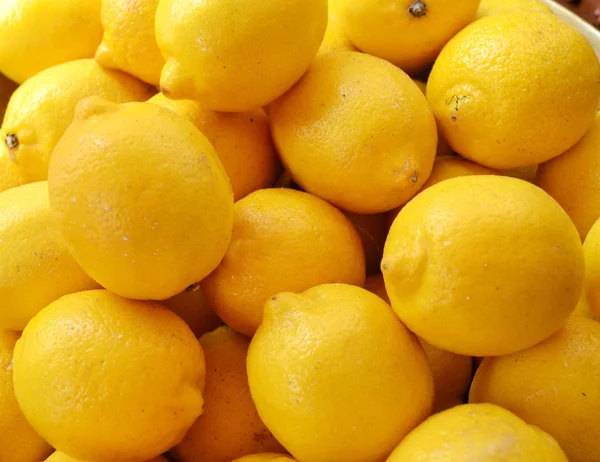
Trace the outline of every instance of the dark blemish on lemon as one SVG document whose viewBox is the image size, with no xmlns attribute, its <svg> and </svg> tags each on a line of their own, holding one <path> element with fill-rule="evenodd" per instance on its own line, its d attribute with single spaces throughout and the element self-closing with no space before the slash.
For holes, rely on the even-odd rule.
<svg viewBox="0 0 600 462">
<path fill-rule="evenodd" d="M 446 100 L 446 105 L 451 105 L 454 101 L 454 107 L 455 111 L 459 111 L 459 102 L 465 99 L 470 95 L 464 95 L 460 96 L 456 95 L 454 95 L 452 96 Z"/>
<path fill-rule="evenodd" d="M 408 13 L 414 17 L 417 18 L 425 16 L 427 13 L 427 5 L 420 0 L 416 0 L 409 6 L 408 11 Z"/>
</svg>

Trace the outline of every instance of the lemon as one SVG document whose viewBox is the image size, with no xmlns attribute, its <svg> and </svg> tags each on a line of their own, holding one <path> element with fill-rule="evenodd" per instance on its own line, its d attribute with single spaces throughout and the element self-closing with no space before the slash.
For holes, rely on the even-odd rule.
<svg viewBox="0 0 600 462">
<path fill-rule="evenodd" d="M 169 310 L 157 303 L 127 300 L 103 290 L 76 293 L 61 298 L 43 310 L 29 323 L 15 347 L 14 360 L 14 388 L 19 406 L 32 426 L 56 449 L 82 461 L 97 460 L 139 462 L 156 457 L 179 442 L 202 411 L 205 364 L 201 346 L 187 325 Z"/>
<path fill-rule="evenodd" d="M 61 234 L 57 218 L 50 208 L 47 182 L 39 182 L 11 189 L 0 193 L 0 283 L 0 327 L 21 331 L 34 315 L 50 303 L 67 294 L 84 290 L 98 288 L 97 284 L 83 271 L 71 256 Z"/>
<path fill-rule="evenodd" d="M 491 168 L 513 168 L 540 163 L 555 157 L 573 146 L 592 125 L 600 97 L 600 65 L 592 47 L 580 32 L 553 15 L 534 11 L 516 11 L 490 16 L 477 20 L 459 33 L 446 45 L 433 66 L 427 85 L 427 97 L 443 134 L 454 151 L 475 162 Z"/>
<path fill-rule="evenodd" d="M 477 16 L 478 18 L 511 11 L 531 10 L 549 13 L 553 13 L 549 7 L 539 0 L 481 0 L 479 8 L 477 12 Z"/>
<path fill-rule="evenodd" d="M 234 222 L 231 243 L 218 267 L 201 282 L 202 289 L 217 313 L 228 325 L 239 332 L 251 337 L 262 322 L 264 303 L 279 291 L 299 292 L 320 284 L 340 282 L 362 286 L 365 278 L 365 258 L 359 235 L 351 223 L 342 213 L 326 202 L 307 193 L 285 189 L 267 189 L 256 191 L 234 205 Z"/>
<path fill-rule="evenodd" d="M 445 180 L 425 190 L 403 208 L 393 223 L 385 245 L 382 267 L 386 287 L 392 306 L 400 318 L 417 335 L 438 348 L 469 356 L 486 356 L 508 354 L 531 346 L 545 339 L 562 327 L 580 299 L 584 275 L 583 251 L 577 231 L 568 216 L 556 202 L 542 190 L 524 181 L 507 177 L 488 175 L 484 176 L 466 176 Z"/>
<path fill-rule="evenodd" d="M 246 369 L 246 360 L 250 339 L 225 326 L 204 335 L 199 339 L 205 355 L 207 373 L 204 392 L 205 406 L 203 414 L 199 417 L 181 442 L 171 451 L 179 462 L 208 461 L 213 462 L 229 462 L 239 457 L 263 451 L 283 451 L 282 447 L 275 439 L 260 419 L 250 394 Z"/>
<path fill-rule="evenodd" d="M 20 334 L 9 330 L 0 329 L 0 459 L 13 462 L 29 462 L 43 460 L 53 449 L 38 435 L 26 420 L 19 407 L 13 389 L 13 350 Z"/>
<path fill-rule="evenodd" d="M 100 96 L 115 102 L 121 102 L 145 100 L 152 94 L 151 88 L 135 79 L 123 73 L 104 69 L 92 59 L 69 62 L 53 67 L 40 73 L 23 84 L 13 94 L 7 108 L 4 120 L 0 129 L 0 191 L 23 184 L 47 180 L 49 159 L 58 141 L 72 121 L 75 107 L 82 98 L 90 96 Z"/>
<path fill-rule="evenodd" d="M 382 461 L 403 437 L 430 414 L 433 395 L 433 381 L 425 355 L 418 341 L 395 316 L 389 305 L 377 296 L 359 287 L 342 284 L 327 284 L 312 288 L 300 294 L 282 293 L 273 296 L 265 305 L 264 319 L 250 345 L 247 362 L 250 391 L 261 418 L 277 439 L 298 460 L 315 462 L 346 461 Z"/>
<path fill-rule="evenodd" d="M 469 401 L 494 403 L 512 412 L 530 424 L 538 426 L 556 439 L 571 462 L 600 462 L 600 428 L 596 425 L 600 409 L 600 323 L 580 316 L 572 316 L 565 327 L 543 342 L 529 349 L 510 355 L 484 359 L 475 376 L 471 389 Z"/>
<path fill-rule="evenodd" d="M 540 165 L 537 171 L 536 184 L 550 194 L 567 212 L 577 227 L 583 241 L 590 229 L 600 216 L 600 159 L 598 155 L 600 151 L 600 113 L 598 113 L 591 128 L 577 144 L 562 154 Z"/>
<path fill-rule="evenodd" d="M 166 63 L 162 71 L 160 84 L 162 92 L 172 99 L 195 99 L 214 110 L 232 112 L 239 112 L 257 109 L 269 103 L 292 87 L 308 68 L 317 53 L 327 26 L 327 0 L 273 0 L 266 2 L 251 0 L 160 0 L 156 15 L 156 37 L 159 48 L 166 59 Z"/>
<path fill-rule="evenodd" d="M 21 83 L 47 68 L 70 61 L 93 57 L 102 37 L 102 26 L 100 20 L 101 0 L 62 0 L 58 1 L 46 0 L 1 0 L 0 8 L 0 72 L 16 82 Z"/>
<path fill-rule="evenodd" d="M 386 462 L 462 462 L 466 461 L 489 462 L 567 462 L 567 458 L 556 441 L 549 435 L 524 421 L 502 408 L 491 404 L 466 404 L 446 411 L 431 417 L 409 434 L 400 444 Z"/>
<path fill-rule="evenodd" d="M 170 100 L 160 93 L 151 98 L 148 102 L 168 108 L 185 117 L 197 126 L 213 145 L 229 177 L 233 190 L 235 202 L 239 200 L 256 190 L 272 186 L 275 181 L 280 169 L 280 164 L 271 135 L 268 117 L 262 109 L 240 113 L 226 113 L 213 111 L 196 102 L 188 100 Z"/>
<path fill-rule="evenodd" d="M 159 82 L 164 60 L 157 46 L 155 36 L 155 16 L 159 0 L 102 0 L 101 16 L 104 32 L 102 41 L 96 52 L 95 58 L 104 67 L 122 70 L 144 81 L 157 86 Z"/>
<path fill-rule="evenodd" d="M 432 63 L 446 42 L 465 26 L 475 19 L 480 0 L 462 0 L 458 2 L 450 2 L 446 0 L 337 0 L 340 4 L 339 8 L 342 25 L 349 39 L 359 50 L 392 62 L 407 72 L 413 74 L 423 70 L 427 65 Z"/>
<path fill-rule="evenodd" d="M 385 212 L 406 202 L 417 192 L 430 174 L 436 153 L 437 129 L 430 107 L 416 84 L 402 71 L 384 60 L 358 52 L 330 52 L 319 56 L 297 85 L 269 106 L 273 136 L 284 166 L 294 180 L 305 190 L 347 211 L 364 214 L 371 214 Z"/>
<path fill-rule="evenodd" d="M 167 109 L 148 103 L 129 103 L 121 105 L 92 98 L 82 101 L 77 107 L 75 120 L 58 143 L 51 159 L 48 182 L 52 209 L 57 212 L 60 225 L 69 249 L 82 268 L 105 288 L 127 298 L 162 300 L 176 295 L 205 277 L 218 265 L 229 244 L 233 221 L 233 194 L 226 173 L 210 143 L 191 122 Z"/>
</svg>

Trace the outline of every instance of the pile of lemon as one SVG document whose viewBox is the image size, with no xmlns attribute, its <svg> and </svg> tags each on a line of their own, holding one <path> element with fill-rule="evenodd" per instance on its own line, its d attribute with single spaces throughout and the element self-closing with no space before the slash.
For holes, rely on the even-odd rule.
<svg viewBox="0 0 600 462">
<path fill-rule="evenodd" d="M 600 171 L 600 63 L 585 37 L 535 0 L 0 0 L 0 324 L 0 462 L 267 462 L 600 462 Z"/>
</svg>

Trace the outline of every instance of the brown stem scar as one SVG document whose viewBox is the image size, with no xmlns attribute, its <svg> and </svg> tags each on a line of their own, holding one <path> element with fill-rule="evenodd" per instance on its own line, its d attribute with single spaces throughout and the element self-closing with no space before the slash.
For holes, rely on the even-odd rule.
<svg viewBox="0 0 600 462">
<path fill-rule="evenodd" d="M 8 148 L 8 152 L 10 159 L 14 162 L 16 159 L 15 155 L 13 151 L 17 146 L 18 148 L 19 142 L 17 136 L 13 134 L 8 134 L 5 139 L 5 143 Z"/>
<path fill-rule="evenodd" d="M 427 5 L 420 0 L 414 0 L 414 2 L 410 5 L 408 9 L 408 13 L 412 15 L 413 17 L 417 18 L 425 16 L 427 13 Z"/>
</svg>

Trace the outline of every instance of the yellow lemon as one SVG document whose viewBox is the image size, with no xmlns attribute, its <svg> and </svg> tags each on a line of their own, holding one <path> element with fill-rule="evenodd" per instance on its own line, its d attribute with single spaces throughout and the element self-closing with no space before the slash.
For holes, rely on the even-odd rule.
<svg viewBox="0 0 600 462">
<path fill-rule="evenodd" d="M 550 436 L 536 427 L 530 425 L 505 409 L 491 404 L 466 404 L 432 416 L 409 434 L 392 453 L 386 462 L 462 462 L 466 461 L 489 462 L 569 462 L 556 441 Z"/>
<path fill-rule="evenodd" d="M 600 323 L 583 317 L 572 316 L 565 327 L 545 341 L 529 349 L 510 355 L 484 359 L 475 376 L 470 393 L 470 402 L 488 402 L 504 407 L 532 425 L 538 426 L 556 439 L 566 454 L 570 462 L 600 462 L 600 428 L 597 424 L 600 413 Z"/>
<path fill-rule="evenodd" d="M 531 346 L 543 340 L 561 328 L 579 301 L 583 286 L 584 268 L 582 247 L 576 230 L 568 216 L 555 201 L 542 190 L 524 181 L 507 177 L 487 175 L 458 177 L 446 180 L 425 190 L 403 208 L 393 223 L 385 245 L 382 267 L 386 288 L 394 310 L 412 331 L 436 347 L 464 355 L 481 356 L 508 354 Z"/>
<path fill-rule="evenodd" d="M 196 102 L 188 100 L 170 100 L 160 93 L 151 98 L 148 102 L 168 108 L 185 117 L 197 126 L 213 145 L 230 179 L 234 194 L 234 201 L 239 200 L 256 190 L 272 186 L 279 172 L 280 164 L 271 136 L 268 116 L 260 109 L 243 113 L 225 113 L 213 111 Z"/>
<path fill-rule="evenodd" d="M 473 374 L 473 361 L 471 357 L 455 354 L 435 347 L 420 339 L 419 340 L 424 350 L 433 375 L 435 390 L 433 408 L 433 412 L 439 412 L 463 403 L 466 398 Z M 389 304 L 389 302 L 382 275 L 375 275 L 367 278 L 364 288 L 377 295 Z"/>
<path fill-rule="evenodd" d="M 49 444 L 44 441 L 34 430 L 26 420 L 19 407 L 13 389 L 13 350 L 20 334 L 0 328 L 0 460 L 14 462 L 29 462 L 43 460 L 52 450 Z"/>
<path fill-rule="evenodd" d="M 355 46 L 362 51 L 389 61 L 411 74 L 417 73 L 433 62 L 445 43 L 465 26 L 475 19 L 480 0 L 463 0 L 456 2 L 444 0 L 339 0 L 340 16 L 345 32 Z"/>
<path fill-rule="evenodd" d="M 295 458 L 302 461 L 320 462 L 341 461 L 383 461 L 402 438 L 429 415 L 433 398 L 433 381 L 425 355 L 417 339 L 395 316 L 389 305 L 377 296 L 359 287 L 342 284 L 327 284 L 312 288 L 300 294 L 282 293 L 275 295 L 266 303 L 264 320 L 251 342 L 247 362 L 250 390 L 260 416 L 274 435 Z"/>
<path fill-rule="evenodd" d="M 144 81 L 157 86 L 160 80 L 160 75 L 164 62 L 155 40 L 155 16 L 159 0 L 102 0 L 101 16 L 104 33 L 101 43 L 96 52 L 96 60 L 105 67 L 122 70 Z"/>
<path fill-rule="evenodd" d="M 217 266 L 229 244 L 233 220 L 233 194 L 226 174 L 211 144 L 191 122 L 167 109 L 148 103 L 129 103 L 120 105 L 92 98 L 78 104 L 74 121 L 56 147 L 51 160 L 49 172 L 50 207 L 57 212 L 60 225 L 70 250 L 83 269 L 108 290 L 128 298 L 161 300 L 172 297 L 205 277 Z"/>
<path fill-rule="evenodd" d="M 436 153 L 437 138 L 435 121 L 426 100 L 415 83 L 402 71 L 384 60 L 358 52 L 331 52 L 319 56 L 297 85 L 270 106 L 271 125 L 275 142 L 286 169 L 294 180 L 304 189 L 348 211 L 364 214 L 385 212 L 406 202 L 415 194 L 429 176 Z"/>
<path fill-rule="evenodd" d="M 328 0 L 328 22 L 324 37 L 319 50 L 319 53 L 326 53 L 330 51 L 356 51 L 356 49 L 347 36 L 339 18 L 339 0 Z"/>
<path fill-rule="evenodd" d="M 71 457 L 66 454 L 59 451 L 56 451 L 49 457 L 44 462 L 84 462 L 77 459 Z M 146 462 L 169 462 L 164 456 L 159 456 Z"/>
<path fill-rule="evenodd" d="M 248 336 L 252 336 L 261 323 L 264 303 L 277 292 L 292 291 L 299 292 L 320 284 L 340 282 L 362 286 L 365 278 L 364 254 L 359 235 L 345 216 L 328 203 L 307 193 L 286 189 L 267 189 L 257 191 L 236 203 L 232 239 L 223 259 L 215 271 L 201 282 L 201 287 L 217 313 L 230 327 Z"/>
<path fill-rule="evenodd" d="M 200 342 L 205 354 L 207 372 L 204 398 L 206 403 L 203 413 L 190 429 L 181 443 L 172 450 L 174 456 L 181 462 L 207 461 L 214 462 L 230 462 L 236 458 L 262 451 L 271 452 L 283 451 L 282 447 L 275 439 L 260 419 L 250 394 L 246 369 L 246 358 L 250 340 L 228 327 L 222 327 L 201 337 Z"/>
<path fill-rule="evenodd" d="M 295 460 L 287 456 L 282 454 L 268 453 L 263 453 L 259 454 L 255 454 L 242 457 L 234 460 L 233 462 L 295 462 Z"/>
<path fill-rule="evenodd" d="M 86 58 L 92 58 L 101 40 L 102 30 L 100 19 L 101 0 L 62 0 L 58 1 L 46 0 L 1 0 L 0 8 L 0 72 L 19 84 L 47 68 L 70 61 Z"/>
<path fill-rule="evenodd" d="M 539 12 L 553 13 L 549 7 L 539 0 L 481 0 L 477 13 L 477 17 L 480 18 L 487 16 L 518 10 L 519 11 L 526 10 L 541 11 Z"/>
<path fill-rule="evenodd" d="M 600 220 L 597 220 L 586 237 L 583 248 L 585 260 L 585 298 L 591 312 L 600 320 Z"/>
<path fill-rule="evenodd" d="M 534 11 L 515 11 L 486 17 L 474 22 L 458 34 L 446 45 L 433 66 L 427 85 L 427 96 L 442 132 L 452 148 L 461 155 L 482 165 L 494 168 L 512 168 L 536 164 L 555 157 L 571 147 L 583 136 L 593 123 L 600 96 L 600 65 L 592 47 L 580 32 L 553 15 Z"/>
<path fill-rule="evenodd" d="M 14 360 L 14 387 L 18 403 L 30 424 L 56 449 L 78 459 L 132 462 L 145 461 L 159 455 L 179 442 L 202 411 L 205 364 L 201 346 L 185 322 L 158 303 L 126 300 L 103 289 L 68 295 L 49 305 L 29 323 L 15 347 Z"/>
<path fill-rule="evenodd" d="M 5 117 L 0 130 L 0 191 L 23 184 L 47 179 L 49 158 L 58 141 L 73 120 L 75 106 L 82 98 L 90 96 L 99 96 L 115 102 L 146 100 L 152 93 L 150 87 L 127 75 L 120 72 L 106 70 L 93 60 L 89 59 L 66 63 L 43 71 L 20 86 L 14 93 L 8 105 Z"/>
<path fill-rule="evenodd" d="M 164 306 L 170 309 L 185 321 L 197 337 L 201 336 L 212 331 L 223 324 L 222 320 L 217 316 L 198 284 L 191 286 L 182 292 L 162 302 Z"/>
<path fill-rule="evenodd" d="M 156 16 L 156 39 L 166 62 L 162 72 L 160 84 L 162 92 L 172 99 L 193 99 L 201 102 L 211 109 L 230 112 L 240 112 L 261 108 L 288 90 L 308 68 L 317 53 L 327 27 L 327 0 L 273 0 L 266 2 L 251 0 L 208 0 L 200 2 L 193 0 L 160 0 Z"/>
<path fill-rule="evenodd" d="M 70 254 L 61 234 L 57 218 L 50 208 L 47 182 L 39 182 L 11 189 L 0 193 L 0 283 L 0 327 L 19 331 L 24 329 L 31 318 L 50 303 L 67 294 L 100 287 L 80 267 Z"/>
<path fill-rule="evenodd" d="M 0 74 L 0 124 L 4 116 L 6 107 L 13 92 L 19 86 L 14 82 L 13 82 L 4 76 L 5 75 Z"/>
<path fill-rule="evenodd" d="M 600 216 L 600 113 L 598 113 L 594 123 L 591 128 L 577 144 L 562 154 L 540 165 L 537 171 L 537 184 L 547 192 L 566 210 L 578 229 L 583 241 L 590 229 Z"/>
</svg>

